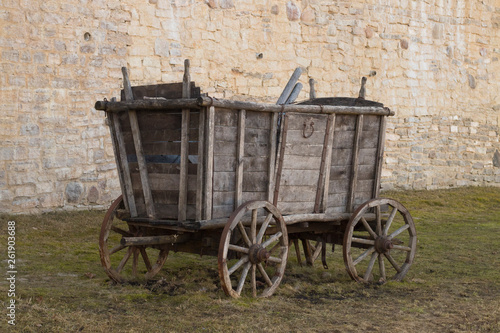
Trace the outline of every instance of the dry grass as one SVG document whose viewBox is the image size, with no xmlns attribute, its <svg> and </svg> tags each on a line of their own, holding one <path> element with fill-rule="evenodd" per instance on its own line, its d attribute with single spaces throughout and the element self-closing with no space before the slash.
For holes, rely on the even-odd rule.
<svg viewBox="0 0 500 333">
<path fill-rule="evenodd" d="M 98 211 L 48 214 L 33 216 L 0 217 L 0 243 L 4 248 L 6 223 L 9 219 L 16 221 L 17 235 L 18 280 L 16 285 L 17 323 L 13 331 L 22 332 L 287 332 L 349 332 L 372 331 L 419 332 L 500 332 L 500 188 L 465 188 L 444 191 L 393 193 L 385 194 L 403 202 L 414 216 L 419 240 L 416 260 L 403 283 L 390 282 L 384 285 L 364 285 L 352 282 L 345 271 L 340 246 L 329 257 L 330 270 L 324 270 L 318 262 L 314 267 L 299 267 L 292 256 L 278 291 L 268 299 L 228 299 L 220 289 L 215 258 L 180 254 L 171 255 L 156 280 L 147 284 L 112 285 L 100 266 L 97 240 L 103 213 Z M 0 284 L 0 303 L 4 310 L 8 299 L 4 279 Z M 7 317 L 0 318 L 0 331 L 6 331 Z M 1 249 L 2 265 L 6 266 L 6 251 Z"/>
</svg>

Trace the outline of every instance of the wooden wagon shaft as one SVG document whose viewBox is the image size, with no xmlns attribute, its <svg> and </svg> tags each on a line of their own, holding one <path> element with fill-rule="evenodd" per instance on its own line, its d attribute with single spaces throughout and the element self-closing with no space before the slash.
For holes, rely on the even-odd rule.
<svg viewBox="0 0 500 333">
<path fill-rule="evenodd" d="M 293 89 L 294 89 L 295 85 L 299 78 L 302 73 L 302 69 L 299 67 L 297 67 L 292 75 L 289 80 L 278 100 L 276 104 L 278 105 L 285 104 L 291 94 Z"/>
<path fill-rule="evenodd" d="M 180 235 L 176 234 L 174 235 L 151 236 L 139 237 L 122 237 L 120 244 L 123 246 L 140 246 L 151 245 L 172 244 L 185 242 L 191 238 L 191 235 L 187 234 Z"/>
<path fill-rule="evenodd" d="M 296 112 L 300 113 L 349 114 L 379 115 L 388 116 L 393 116 L 395 113 L 386 107 L 374 106 L 343 106 L 321 105 L 300 105 L 294 104 L 280 105 L 250 102 L 227 100 L 203 96 L 196 99 L 180 99 L 158 100 L 141 100 L 114 102 L 108 101 L 98 101 L 95 105 L 95 109 L 110 112 L 119 112 L 133 110 L 167 110 L 187 108 L 196 108 L 211 106 L 218 108 L 237 109 L 239 110 L 269 112 Z"/>
</svg>

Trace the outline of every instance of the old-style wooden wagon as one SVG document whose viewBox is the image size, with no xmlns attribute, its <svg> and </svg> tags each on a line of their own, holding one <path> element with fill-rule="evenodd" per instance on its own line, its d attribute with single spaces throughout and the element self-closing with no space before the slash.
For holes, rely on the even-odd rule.
<svg viewBox="0 0 500 333">
<path fill-rule="evenodd" d="M 152 278 L 163 266 L 170 250 L 217 256 L 221 284 L 226 294 L 237 298 L 242 292 L 260 296 L 270 296 L 279 285 L 285 270 L 290 246 L 294 245 L 300 264 L 302 252 L 310 265 L 320 254 L 324 265 L 327 244 L 342 245 L 347 272 L 354 280 L 383 282 L 389 279 L 401 280 L 412 265 L 416 248 L 416 230 L 408 210 L 394 199 L 378 198 L 383 157 L 386 117 L 394 114 L 381 104 L 360 98 L 318 98 L 295 104 L 267 104 L 218 99 L 203 95 L 190 79 L 187 69 L 182 83 L 132 87 L 124 68 L 124 86 L 121 101 L 97 101 L 96 109 L 106 111 L 111 134 L 122 191 L 122 196 L 112 203 L 104 218 L 99 240 L 102 265 L 111 279 L 120 282 L 145 275 L 146 279 Z M 299 250 L 300 240 L 304 253 Z"/>
</svg>

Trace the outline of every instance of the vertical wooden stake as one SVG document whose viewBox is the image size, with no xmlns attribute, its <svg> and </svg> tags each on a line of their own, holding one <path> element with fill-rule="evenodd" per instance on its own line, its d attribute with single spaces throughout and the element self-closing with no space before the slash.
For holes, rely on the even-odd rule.
<svg viewBox="0 0 500 333">
<path fill-rule="evenodd" d="M 202 220 L 203 216 L 203 206 L 204 184 L 204 179 L 205 181 L 204 172 L 204 158 L 205 150 L 204 152 L 205 136 L 205 115 L 206 109 L 201 109 L 199 115 L 199 121 L 198 144 L 198 154 L 197 177 L 196 204 L 196 221 Z"/>
<path fill-rule="evenodd" d="M 358 173 L 359 167 L 359 149 L 360 139 L 362 134 L 363 120 L 363 115 L 358 115 L 357 117 L 356 130 L 353 145 L 353 153 L 351 171 L 350 187 L 350 191 L 347 204 L 347 212 L 353 212 L 355 199 L 355 195 L 357 184 Z"/>
<path fill-rule="evenodd" d="M 204 209 L 205 219 L 210 220 L 212 217 L 213 189 L 214 151 L 215 112 L 215 108 L 212 106 L 208 108 L 207 119 L 206 142 L 206 166 L 205 170 L 206 178 L 206 187 Z"/>
<path fill-rule="evenodd" d="M 380 187 L 380 183 L 381 173 L 383 165 L 384 146 L 385 140 L 386 122 L 387 120 L 385 116 L 380 116 L 380 124 L 378 140 L 377 153 L 376 169 L 375 174 L 373 192 L 373 198 L 377 198 L 379 195 Z"/>
<path fill-rule="evenodd" d="M 242 204 L 242 194 L 243 182 L 244 160 L 244 154 L 245 134 L 245 130 L 246 110 L 240 110 L 238 116 L 238 131 L 237 144 L 236 161 L 235 198 L 235 205 L 234 210 Z"/>
<path fill-rule="evenodd" d="M 332 150 L 334 130 L 335 118 L 335 114 L 328 115 L 323 148 L 321 163 L 316 196 L 314 211 L 316 213 L 324 212 L 326 205 L 328 196 L 329 184 Z"/>
<path fill-rule="evenodd" d="M 188 167 L 189 159 L 188 161 L 189 149 L 189 133 L 190 113 L 190 109 L 182 109 L 182 116 L 181 139 L 180 173 L 178 215 L 178 221 L 185 221 L 187 216 L 187 203 L 188 181 Z M 185 70 L 183 79 L 182 98 L 190 98 L 190 75 L 189 71 L 190 67 L 190 63 L 187 58 L 185 61 Z"/>
<path fill-rule="evenodd" d="M 273 198 L 275 185 L 275 179 L 276 175 L 275 172 L 277 149 L 277 144 L 276 139 L 277 135 L 277 129 L 279 114 L 275 111 L 272 115 L 269 143 L 268 159 L 268 180 L 267 199 L 269 202 L 273 202 Z"/>
<path fill-rule="evenodd" d="M 111 119 L 110 130 L 112 131 L 112 135 L 115 140 L 113 140 L 114 145 L 113 145 L 121 183 L 122 181 L 122 192 L 124 195 L 124 199 L 125 207 L 129 210 L 131 217 L 138 217 L 135 200 L 133 193 L 133 188 L 130 173 L 130 171 L 125 148 L 125 144 L 118 114 L 109 113 Z"/>
<path fill-rule="evenodd" d="M 149 180 L 146 162 L 143 150 L 141 135 L 136 111 L 134 110 L 129 111 L 129 117 L 138 164 L 143 191 L 147 214 L 152 219 L 156 218 L 156 214 Z M 122 67 L 124 83 L 125 100 L 133 100 L 133 95 L 131 86 L 126 67 Z"/>
</svg>

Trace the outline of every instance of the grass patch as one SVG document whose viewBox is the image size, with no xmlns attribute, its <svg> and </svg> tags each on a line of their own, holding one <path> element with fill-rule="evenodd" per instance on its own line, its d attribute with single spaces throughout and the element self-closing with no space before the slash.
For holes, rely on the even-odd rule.
<svg viewBox="0 0 500 333">
<path fill-rule="evenodd" d="M 16 332 L 316 332 L 396 331 L 401 332 L 500 332 L 500 192 L 499 188 L 462 188 L 449 190 L 382 193 L 402 202 L 410 211 L 417 227 L 418 245 L 415 262 L 403 282 L 389 282 L 384 285 L 363 285 L 351 281 L 345 270 L 340 246 L 327 253 L 328 271 L 318 262 L 312 267 L 299 267 L 292 248 L 283 281 L 275 294 L 267 299 L 240 298 L 236 300 L 227 298 L 220 288 L 216 258 L 178 253 L 170 254 L 164 267 L 154 280 L 146 283 L 117 285 L 110 282 L 100 265 L 98 249 L 98 236 L 104 211 L 93 211 L 15 216 L 0 216 L 0 244 L 6 244 L 5 226 L 9 220 L 16 220 L 16 254 L 17 258 L 16 305 Z M 8 301 L 6 280 L 0 282 L 0 305 L 5 309 Z M 9 327 L 5 315 L 0 322 L 0 332 Z M 6 265 L 6 254 L 3 250 L 0 255 L 1 262 Z"/>
</svg>

